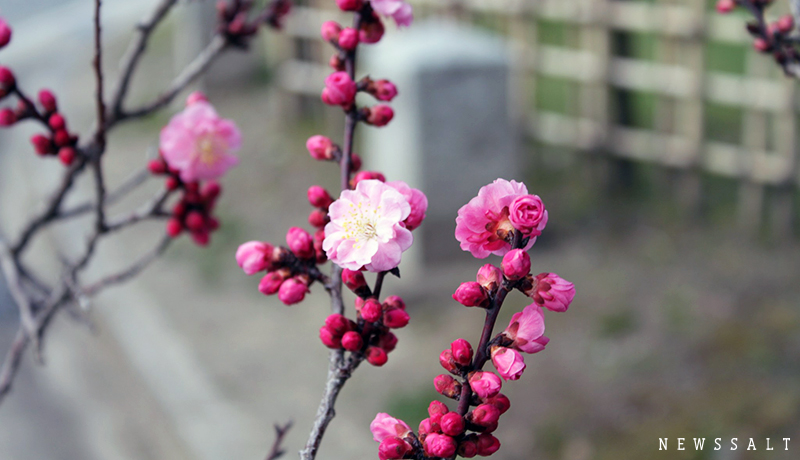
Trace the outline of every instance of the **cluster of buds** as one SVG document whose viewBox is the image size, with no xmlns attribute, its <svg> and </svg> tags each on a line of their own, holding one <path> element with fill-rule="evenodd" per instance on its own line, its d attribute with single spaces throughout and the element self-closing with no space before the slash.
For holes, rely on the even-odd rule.
<svg viewBox="0 0 800 460">
<path fill-rule="evenodd" d="M 575 294 L 574 285 L 551 273 L 543 273 L 534 277 L 531 273 L 531 261 L 527 251 L 546 225 L 547 214 L 539 197 L 528 194 L 524 184 L 500 179 L 482 189 L 477 197 L 459 211 L 456 235 L 464 248 L 480 258 L 493 253 L 504 256 L 499 267 L 487 263 L 479 269 L 475 281 L 462 283 L 452 297 L 464 306 L 486 308 L 486 322 L 477 348 L 461 337 L 439 354 L 440 365 L 448 372 L 434 377 L 434 387 L 439 394 L 457 402 L 457 409 L 452 411 L 442 402 L 432 401 L 429 408 L 429 417 L 423 420 L 416 434 L 403 422 L 380 413 L 371 426 L 375 439 L 380 442 L 379 455 L 380 460 L 411 459 L 421 460 L 460 457 L 490 456 L 500 448 L 500 442 L 493 434 L 498 427 L 500 418 L 510 407 L 510 400 L 500 392 L 504 381 L 520 379 L 526 367 L 522 353 L 534 354 L 544 350 L 550 339 L 544 336 L 545 326 L 543 309 L 560 312 L 567 310 Z M 509 324 L 503 331 L 492 337 L 492 331 L 505 297 L 515 289 L 533 300 L 531 304 L 513 315 Z M 482 369 L 491 360 L 496 372 Z M 386 423 L 393 423 L 397 427 L 393 433 L 387 428 Z"/>
<path fill-rule="evenodd" d="M 790 15 L 783 15 L 774 21 L 770 22 L 765 19 L 765 9 L 772 4 L 772 0 L 718 0 L 716 6 L 717 13 L 725 14 L 729 13 L 738 7 L 742 7 L 755 16 L 755 20 L 747 23 L 747 31 L 753 38 L 753 48 L 759 52 L 772 55 L 775 61 L 787 72 L 797 76 L 797 70 L 790 71 L 789 67 L 796 67 L 800 59 L 800 54 L 795 46 L 797 38 L 793 33 L 796 27 L 794 18 Z"/>
<path fill-rule="evenodd" d="M 246 48 L 248 44 L 248 39 L 255 35 L 261 25 L 265 24 L 277 29 L 282 27 L 285 16 L 290 12 L 291 4 L 290 0 L 273 0 L 258 13 L 253 13 L 253 9 L 256 4 L 255 0 L 235 0 L 229 1 L 221 0 L 217 2 L 218 31 L 225 36 L 229 43 L 239 47 Z"/>
<path fill-rule="evenodd" d="M 398 339 L 390 330 L 405 327 L 410 320 L 403 300 L 397 296 L 388 296 L 383 303 L 372 297 L 365 299 L 358 297 L 355 306 L 358 313 L 358 322 L 350 320 L 339 314 L 330 315 L 320 330 L 320 339 L 325 346 L 332 349 L 341 349 L 354 353 L 360 354 L 371 364 L 375 366 L 382 366 L 387 362 L 389 353 L 395 349 Z M 364 288 L 369 289 L 363 279 L 363 273 L 345 270 L 346 284 L 354 290 L 363 292 Z"/>
<path fill-rule="evenodd" d="M 63 164 L 67 166 L 71 165 L 77 156 L 77 151 L 78 136 L 68 131 L 65 117 L 58 110 L 56 98 L 50 90 L 45 89 L 40 91 L 38 95 L 38 106 L 20 91 L 14 74 L 9 68 L 0 66 L 0 100 L 12 94 L 16 95 L 18 101 L 15 108 L 6 108 L 0 109 L 0 127 L 9 127 L 26 119 L 36 120 L 47 129 L 46 133 L 33 135 L 30 140 L 36 153 L 42 156 L 57 156 Z M 7 27 L 3 21 L 0 25 L 0 41 L 2 41 L 2 34 L 3 26 Z"/>
<path fill-rule="evenodd" d="M 236 259 L 238 264 L 248 276 L 262 271 L 266 271 L 259 284 L 259 291 L 266 295 L 272 295 L 277 294 L 280 301 L 287 305 L 291 305 L 301 302 L 309 291 L 309 287 L 314 281 L 322 279 L 317 264 L 325 261 L 324 254 L 319 247 L 321 243 L 316 243 L 317 237 L 313 237 L 304 229 L 297 227 L 293 227 L 288 230 L 286 238 L 288 248 L 272 245 L 266 242 L 252 241 L 242 244 L 236 252 Z"/>
</svg>

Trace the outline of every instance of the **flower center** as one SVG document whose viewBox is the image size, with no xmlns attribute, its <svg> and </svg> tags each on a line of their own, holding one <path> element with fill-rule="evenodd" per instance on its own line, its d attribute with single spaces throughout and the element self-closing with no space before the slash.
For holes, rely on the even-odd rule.
<svg viewBox="0 0 800 460">
<path fill-rule="evenodd" d="M 357 205 L 350 203 L 350 210 L 342 223 L 342 226 L 345 232 L 343 239 L 350 239 L 354 240 L 354 248 L 357 249 L 361 248 L 365 242 L 376 238 L 378 234 L 377 226 L 377 222 L 381 215 L 379 212 L 380 206 L 374 206 L 369 202 L 359 202 Z"/>
<path fill-rule="evenodd" d="M 198 139 L 197 144 L 198 156 L 201 162 L 207 165 L 212 165 L 216 163 L 218 159 L 218 155 L 217 153 L 222 147 L 220 140 L 211 134 L 207 134 Z"/>
</svg>

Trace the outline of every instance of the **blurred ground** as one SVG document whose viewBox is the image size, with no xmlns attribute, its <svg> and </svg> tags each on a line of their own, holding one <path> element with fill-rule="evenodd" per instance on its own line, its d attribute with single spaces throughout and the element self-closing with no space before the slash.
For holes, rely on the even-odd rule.
<svg viewBox="0 0 800 460">
<path fill-rule="evenodd" d="M 522 179 L 546 202 L 551 222 L 532 252 L 535 270 L 556 272 L 577 284 L 578 296 L 567 314 L 548 314 L 549 349 L 529 358 L 525 377 L 506 386 L 513 405 L 497 433 L 503 444 L 496 460 L 671 459 L 793 459 L 798 450 L 764 452 L 763 438 L 800 440 L 800 335 L 799 243 L 740 236 L 727 199 L 735 184 L 706 177 L 708 204 L 701 212 L 683 210 L 671 196 L 671 172 L 641 167 L 636 184 L 612 194 L 596 172 L 604 165 L 529 145 Z M 305 136 L 321 131 L 338 138 L 339 128 L 311 118 L 294 124 L 284 116 L 287 101 L 265 82 L 263 75 L 208 90 L 221 115 L 237 119 L 245 137 L 241 166 L 228 174 L 218 212 L 224 225 L 208 249 L 198 249 L 182 238 L 166 257 L 129 286 L 111 291 L 96 302 L 96 334 L 60 316 L 46 347 L 47 367 L 38 368 L 26 356 L 23 373 L 10 399 L 0 409 L 0 458 L 15 460 L 199 459 L 198 446 L 212 445 L 229 455 L 202 455 L 206 458 L 262 458 L 272 440 L 272 423 L 296 421 L 286 443 L 289 459 L 303 444 L 321 393 L 328 355 L 316 336 L 328 310 L 325 296 L 318 287 L 304 304 L 289 308 L 257 292 L 257 279 L 244 277 L 231 256 L 240 242 L 256 238 L 280 243 L 288 225 L 304 225 L 308 209 L 304 193 L 310 183 L 336 184 L 336 168 L 310 161 L 304 149 Z M 361 367 L 343 392 L 320 458 L 330 460 L 378 457 L 367 426 L 377 411 L 387 411 L 416 426 L 435 394 L 430 380 L 439 373 L 438 352 L 459 336 L 476 341 L 483 315 L 455 304 L 449 296 L 461 281 L 471 279 L 481 263 L 464 256 L 427 271 L 413 283 L 389 279 L 386 292 L 403 294 L 412 316 L 411 325 L 399 332 L 400 344 L 384 368 Z M 120 181 L 130 169 L 142 165 L 166 115 L 116 132 L 107 161 L 114 181 Z M 756 438 L 759 451 L 713 451 L 658 452 L 658 437 Z M 140 253 L 162 228 L 157 223 L 142 231 L 123 235 L 103 264 L 114 264 Z M 167 56 L 157 56 L 147 66 L 148 83 L 155 86 Z M 0 344 L 12 337 L 13 315 L 4 313 Z M 502 325 L 525 300 L 514 294 L 500 321 Z M 190 374 L 200 380 L 158 381 L 157 376 Z M 76 91 L 90 91 L 91 79 L 78 73 Z M 213 399 L 190 400 L 199 393 Z"/>
</svg>

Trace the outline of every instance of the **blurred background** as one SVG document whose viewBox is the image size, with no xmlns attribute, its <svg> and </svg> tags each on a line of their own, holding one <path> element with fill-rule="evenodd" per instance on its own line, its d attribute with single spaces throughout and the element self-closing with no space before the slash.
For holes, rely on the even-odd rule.
<svg viewBox="0 0 800 460">
<path fill-rule="evenodd" d="M 547 315 L 548 350 L 528 358 L 524 378 L 504 386 L 513 403 L 496 434 L 503 444 L 497 460 L 684 459 L 794 459 L 800 447 L 800 246 L 797 239 L 797 98 L 795 82 L 784 78 L 770 57 L 753 52 L 741 14 L 717 15 L 711 1 L 537 0 L 417 0 L 415 26 L 399 31 L 391 24 L 383 41 L 362 55 L 364 73 L 398 82 L 397 119 L 386 129 L 359 128 L 358 150 L 366 165 L 425 190 L 432 205 L 414 250 L 403 257 L 402 280 L 389 279 L 385 292 L 403 295 L 413 319 L 385 367 L 362 366 L 344 389 L 319 459 L 378 458 L 368 427 L 376 412 L 389 412 L 415 427 L 436 395 L 431 379 L 441 372 L 437 354 L 459 336 L 476 343 L 483 320 L 481 312 L 462 308 L 449 297 L 461 281 L 471 280 L 482 263 L 462 253 L 452 235 L 456 210 L 496 177 L 521 180 L 545 201 L 551 220 L 531 253 L 535 272 L 553 271 L 576 284 L 577 296 L 568 313 Z M 316 334 L 328 313 L 327 296 L 317 287 L 303 304 L 289 308 L 257 292 L 257 279 L 243 276 L 232 257 L 237 245 L 252 238 L 280 243 L 288 226 L 307 226 L 306 188 L 313 183 L 336 189 L 336 167 L 311 161 L 303 146 L 308 135 L 323 133 L 341 142 L 342 115 L 318 101 L 331 51 L 317 36 L 322 21 L 342 17 L 331 0 L 298 1 L 283 33 L 265 32 L 249 54 L 230 52 L 195 86 L 206 91 L 222 116 L 236 120 L 245 136 L 241 165 L 226 176 L 218 213 L 224 225 L 204 250 L 184 238 L 140 278 L 97 299 L 89 328 L 61 314 L 47 336 L 44 368 L 27 356 L 13 392 L 0 408 L 0 458 L 12 460 L 263 459 L 273 440 L 272 424 L 295 420 L 285 446 L 291 459 L 304 444 L 322 391 L 328 357 Z M 73 127 L 86 134 L 92 122 L 91 0 L 2 0 L 0 12 L 14 27 L 14 41 L 0 55 L 29 93 L 51 86 Z M 34 127 L 27 125 L 0 132 L 0 227 L 13 235 L 54 184 L 61 166 L 35 157 L 27 141 Z M 202 47 L 214 23 L 213 1 L 182 3 L 153 38 L 147 59 L 134 81 L 133 102 L 152 98 Z M 106 161 L 111 182 L 119 183 L 154 155 L 159 130 L 182 103 L 164 113 L 114 131 Z M 107 76 L 112 80 L 134 24 L 157 2 L 104 1 Z M 159 222 L 105 244 L 93 273 L 108 271 L 147 250 L 164 231 Z M 56 256 L 83 242 L 81 222 L 58 227 L 28 255 L 47 275 L 57 276 Z M 7 347 L 17 327 L 17 311 L 0 286 L 0 345 Z M 676 451 L 677 438 L 708 437 L 703 452 Z M 512 294 L 499 323 L 500 327 L 527 302 Z M 157 180 L 120 207 L 120 213 L 161 187 Z M 658 451 L 658 439 L 669 437 L 670 451 Z M 723 438 L 724 450 L 712 452 L 713 438 Z M 739 438 L 739 450 L 729 451 L 730 438 Z M 791 437 L 788 453 L 776 446 Z M 758 451 L 744 450 L 752 436 Z"/>
</svg>

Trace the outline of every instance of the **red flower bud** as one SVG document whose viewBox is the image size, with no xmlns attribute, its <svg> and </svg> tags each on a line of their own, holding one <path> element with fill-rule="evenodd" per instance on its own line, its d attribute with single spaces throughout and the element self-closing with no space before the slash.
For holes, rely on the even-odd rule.
<svg viewBox="0 0 800 460">
<path fill-rule="evenodd" d="M 10 42 L 12 35 L 12 30 L 4 19 L 0 17 L 0 48 L 4 47 Z"/>
<path fill-rule="evenodd" d="M 343 49 L 347 51 L 351 51 L 355 49 L 359 42 L 359 35 L 357 31 L 353 28 L 347 27 L 342 30 L 339 36 L 338 41 L 339 46 Z"/>
<path fill-rule="evenodd" d="M 44 155 L 53 152 L 54 148 L 51 140 L 47 137 L 38 133 L 37 135 L 32 136 L 30 140 L 33 145 L 35 150 L 37 154 Z"/>
<path fill-rule="evenodd" d="M 334 331 L 327 326 L 322 326 L 320 329 L 319 335 L 322 342 L 325 346 L 332 349 L 336 349 L 341 348 L 341 336 L 336 335 Z"/>
<path fill-rule="evenodd" d="M 471 364 L 473 355 L 473 350 L 470 343 L 464 339 L 460 338 L 451 343 L 451 355 L 454 362 L 461 366 L 467 366 Z"/>
<path fill-rule="evenodd" d="M 456 381 L 453 377 L 445 374 L 442 374 L 434 378 L 434 385 L 437 392 L 448 398 L 455 399 L 460 396 L 461 388 L 461 384 Z"/>
<path fill-rule="evenodd" d="M 313 239 L 309 233 L 303 229 L 298 227 L 291 227 L 287 233 L 286 240 L 290 250 L 299 258 L 304 259 L 314 258 L 316 254 L 313 245 Z"/>
<path fill-rule="evenodd" d="M 377 347 L 371 346 L 366 349 L 366 358 L 368 362 L 374 366 L 380 367 L 384 365 L 388 360 L 388 356 L 384 349 Z"/>
<path fill-rule="evenodd" d="M 13 125 L 17 121 L 17 117 L 13 109 L 5 108 L 0 111 L 0 127 L 5 127 Z"/>
<path fill-rule="evenodd" d="M 44 89 L 38 93 L 38 99 L 45 111 L 49 113 L 57 111 L 57 102 L 55 96 L 50 90 Z"/>
<path fill-rule="evenodd" d="M 405 327 L 408 323 L 410 318 L 409 314 L 405 311 L 400 309 L 392 309 L 385 312 L 383 316 L 383 322 L 385 326 L 394 329 Z"/>
<path fill-rule="evenodd" d="M 369 124 L 378 127 L 382 127 L 388 124 L 393 119 L 394 113 L 392 108 L 387 105 L 379 104 L 368 109 L 368 113 L 365 121 Z"/>
<path fill-rule="evenodd" d="M 383 310 L 381 304 L 376 300 L 371 298 L 366 300 L 361 308 L 360 313 L 364 320 L 371 323 L 380 320 L 382 315 Z"/>
<path fill-rule="evenodd" d="M 58 153 L 59 160 L 66 166 L 70 166 L 73 162 L 76 156 L 76 152 L 74 148 L 70 147 L 62 147 Z"/>
<path fill-rule="evenodd" d="M 359 333 L 355 331 L 348 331 L 342 336 L 341 343 L 343 348 L 348 351 L 355 352 L 361 350 L 363 343 L 363 339 Z"/>
<path fill-rule="evenodd" d="M 317 208 L 323 209 L 327 210 L 327 209 L 334 200 L 333 199 L 327 190 L 320 186 L 314 185 L 309 188 L 307 194 L 308 199 L 311 205 Z"/>
<path fill-rule="evenodd" d="M 439 360 L 442 367 L 449 372 L 454 374 L 458 374 L 459 370 L 459 366 L 455 363 L 451 349 L 445 349 L 440 353 Z"/>
<path fill-rule="evenodd" d="M 478 436 L 477 447 L 477 451 L 478 455 L 483 456 L 489 456 L 495 453 L 500 448 L 500 444 L 499 440 L 490 434 L 484 433 Z"/>
<path fill-rule="evenodd" d="M 488 305 L 489 299 L 486 291 L 478 282 L 466 282 L 461 284 L 452 297 L 462 305 L 470 307 L 475 306 L 484 307 Z"/>
<path fill-rule="evenodd" d="M 175 218 L 170 218 L 167 223 L 166 227 L 167 233 L 170 237 L 174 238 L 180 235 L 183 230 L 183 227 L 181 221 Z"/>
<path fill-rule="evenodd" d="M 443 415 L 439 423 L 443 434 L 455 437 L 463 433 L 465 428 L 465 423 L 463 417 L 456 412 L 451 412 Z"/>
<path fill-rule="evenodd" d="M 0 86 L 6 89 L 10 89 L 14 87 L 16 82 L 13 72 L 8 68 L 0 65 Z"/>
<path fill-rule="evenodd" d="M 64 130 L 66 127 L 66 123 L 64 118 L 60 113 L 55 113 L 50 116 L 48 123 L 51 128 L 56 131 L 60 130 Z"/>
</svg>

